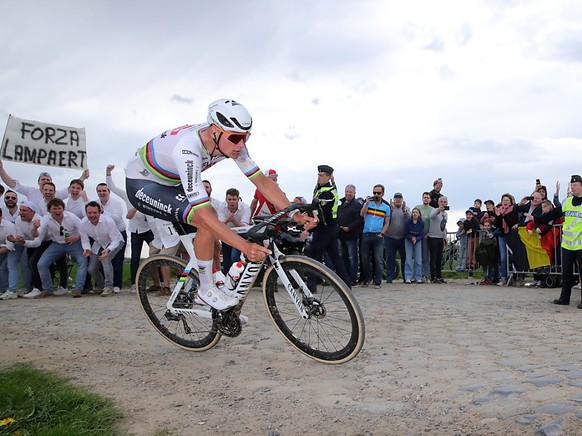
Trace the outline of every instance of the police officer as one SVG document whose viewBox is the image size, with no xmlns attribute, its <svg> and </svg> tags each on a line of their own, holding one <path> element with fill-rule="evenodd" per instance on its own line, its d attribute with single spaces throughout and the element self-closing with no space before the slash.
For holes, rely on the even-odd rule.
<svg viewBox="0 0 582 436">
<path fill-rule="evenodd" d="M 337 274 L 347 285 L 351 287 L 351 281 L 341 258 L 339 251 L 339 227 L 337 223 L 338 201 L 339 199 L 337 189 L 332 177 L 334 171 L 332 167 L 327 165 L 319 165 L 318 169 L 317 184 L 314 190 L 313 198 L 321 200 L 321 206 L 323 214 L 318 225 L 314 229 L 312 235 L 312 241 L 308 249 L 307 254 L 309 257 L 320 262 L 323 260 L 325 253 L 329 257 Z M 311 278 L 308 282 L 309 289 L 314 290 L 316 285 L 315 278 Z"/>
<path fill-rule="evenodd" d="M 569 305 L 570 301 L 571 291 L 574 284 L 574 269 L 576 262 L 579 269 L 582 264 L 582 177 L 579 175 L 572 175 L 570 183 L 570 190 L 572 194 L 563 203 L 561 207 L 556 207 L 552 211 L 533 217 L 536 224 L 544 224 L 563 215 L 564 221 L 562 227 L 561 257 L 562 259 L 562 289 L 559 299 L 553 300 L 554 304 L 563 305 Z M 582 301 L 577 307 L 582 310 Z M 531 218 L 530 214 L 526 215 Z"/>
</svg>

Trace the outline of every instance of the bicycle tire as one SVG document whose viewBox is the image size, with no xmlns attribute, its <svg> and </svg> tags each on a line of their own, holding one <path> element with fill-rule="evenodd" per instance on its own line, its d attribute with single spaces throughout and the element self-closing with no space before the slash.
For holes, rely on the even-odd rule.
<svg viewBox="0 0 582 436">
<path fill-rule="evenodd" d="M 172 291 L 181 277 L 187 264 L 184 260 L 177 257 L 165 255 L 154 255 L 141 263 L 137 272 L 137 295 L 141 306 L 149 320 L 157 331 L 170 342 L 184 349 L 191 351 L 204 351 L 214 347 L 221 337 L 212 319 L 203 317 L 188 313 L 175 315 L 170 313 L 166 306 L 170 295 L 163 295 L 158 291 L 147 290 L 153 285 L 152 274 L 159 274 L 160 267 L 169 267 L 169 286 Z M 200 308 L 193 301 L 199 285 L 198 272 L 192 268 L 187 279 L 184 283 L 191 289 L 182 289 L 175 302 L 174 307 L 189 308 L 193 307 Z"/>
<path fill-rule="evenodd" d="M 263 298 L 271 319 L 282 336 L 296 348 L 309 357 L 323 363 L 334 364 L 344 363 L 354 358 L 361 350 L 365 337 L 365 328 L 363 314 L 355 298 L 347 286 L 335 273 L 325 266 L 307 257 L 291 255 L 279 259 L 283 271 L 289 276 L 288 271 L 295 270 L 305 282 L 308 273 L 318 278 L 317 292 L 313 296 L 321 306 L 323 315 L 303 319 L 298 312 L 294 303 L 281 282 L 273 266 L 266 271 L 263 282 Z M 299 296 L 303 296 L 303 304 L 309 308 L 309 303 L 295 281 L 291 277 L 291 282 Z"/>
</svg>

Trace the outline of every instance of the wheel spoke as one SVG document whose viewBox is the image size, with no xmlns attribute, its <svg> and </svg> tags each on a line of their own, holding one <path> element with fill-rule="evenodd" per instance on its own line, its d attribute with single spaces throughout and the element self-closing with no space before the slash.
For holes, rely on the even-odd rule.
<svg viewBox="0 0 582 436">
<path fill-rule="evenodd" d="M 209 313 L 203 313 L 206 309 L 195 304 L 194 300 L 199 284 L 197 272 L 192 270 L 186 280 L 182 279 L 182 274 L 186 265 L 181 259 L 163 255 L 158 255 L 149 258 L 141 264 L 137 274 L 138 296 L 141 305 L 147 317 L 158 332 L 171 342 L 183 348 L 196 351 L 203 351 L 215 345 L 220 338 Z M 171 311 L 166 307 L 170 296 L 167 292 L 160 292 L 161 283 L 173 290 L 180 285 L 180 291 L 173 304 L 176 311 Z M 196 309 L 196 313 L 184 313 L 179 309 L 186 310 Z"/>
</svg>

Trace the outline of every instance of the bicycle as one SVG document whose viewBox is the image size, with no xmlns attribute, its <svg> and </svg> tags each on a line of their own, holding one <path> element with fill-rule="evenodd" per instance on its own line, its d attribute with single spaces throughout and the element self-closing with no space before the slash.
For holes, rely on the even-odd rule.
<svg viewBox="0 0 582 436">
<path fill-rule="evenodd" d="M 262 289 L 263 299 L 271 320 L 277 329 L 289 343 L 305 355 L 320 362 L 334 364 L 344 363 L 354 358 L 361 350 L 365 337 L 365 328 L 363 315 L 358 303 L 347 285 L 332 271 L 322 264 L 302 255 L 284 255 L 278 245 L 298 242 L 297 238 L 289 233 L 297 224 L 289 218 L 284 218 L 289 211 L 300 210 L 310 213 L 320 206 L 315 203 L 308 205 L 294 203 L 283 210 L 250 227 L 246 234 L 251 241 L 268 247 L 272 252 L 263 262 L 247 262 L 235 289 L 241 298 L 237 306 L 221 312 L 195 303 L 199 282 L 192 241 L 193 235 L 181 230 L 182 225 L 175 226 L 190 256 L 189 262 L 177 257 L 162 255 L 153 256 L 142 262 L 137 272 L 138 298 L 146 316 L 160 334 L 179 347 L 192 351 L 205 351 L 215 346 L 222 336 L 237 337 L 242 331 L 240 315 L 244 303 L 260 272 L 263 272 Z M 164 279 L 171 282 L 163 284 L 171 289 L 171 295 L 148 291 L 153 282 L 153 277 L 161 271 Z"/>
</svg>

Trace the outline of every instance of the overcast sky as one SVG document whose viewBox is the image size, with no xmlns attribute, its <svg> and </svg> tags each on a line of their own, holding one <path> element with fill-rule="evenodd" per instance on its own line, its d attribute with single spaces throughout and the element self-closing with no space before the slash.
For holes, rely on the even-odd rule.
<svg viewBox="0 0 582 436">
<path fill-rule="evenodd" d="M 498 199 L 506 191 L 520 198 L 530 193 L 538 177 L 552 194 L 559 179 L 564 194 L 571 174 L 581 174 L 582 128 L 582 2 L 575 0 L 462 0 L 422 1 L 364 0 L 304 1 L 300 0 L 144 1 L 0 0 L 0 126 L 12 115 L 21 118 L 86 128 L 89 166 L 92 174 L 88 184 L 90 198 L 108 163 L 116 163 L 115 180 L 123 185 L 123 167 L 135 150 L 161 131 L 188 123 L 204 122 L 208 103 L 223 96 L 242 102 L 254 116 L 253 134 L 248 144 L 250 154 L 263 170 L 276 168 L 282 188 L 290 197 L 301 195 L 311 198 L 318 164 L 332 165 L 340 192 L 348 182 L 357 185 L 358 195 L 370 195 L 375 182 L 385 184 L 388 196 L 399 190 L 409 205 L 419 204 L 422 191 L 431 189 L 434 178 L 441 177 L 453 211 L 464 211 L 476 197 Z M 227 188 L 237 187 L 249 203 L 254 189 L 232 162 L 223 162 L 203 174 L 214 183 L 214 197 L 222 199 Z M 43 167 L 6 162 L 7 172 L 22 182 L 34 185 Z M 49 169 L 59 187 L 78 175 L 80 171 Z"/>
</svg>

